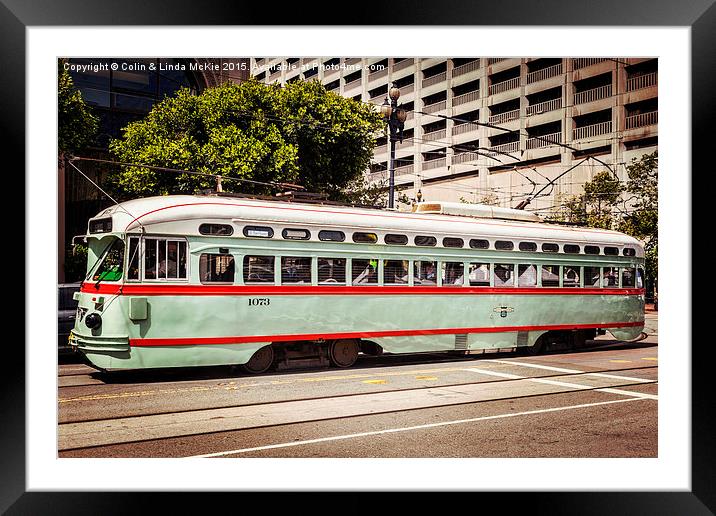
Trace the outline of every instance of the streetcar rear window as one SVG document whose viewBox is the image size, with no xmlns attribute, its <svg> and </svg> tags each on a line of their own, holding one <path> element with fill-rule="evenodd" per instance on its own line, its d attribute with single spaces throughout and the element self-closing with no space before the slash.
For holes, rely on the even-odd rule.
<svg viewBox="0 0 716 516">
<path fill-rule="evenodd" d="M 488 249 L 489 247 L 489 242 L 488 240 L 480 239 L 472 239 L 468 242 L 471 248 L 480 249 Z"/>
<path fill-rule="evenodd" d="M 644 288 L 644 270 L 640 267 L 638 267 L 636 273 L 636 287 L 639 288 Z"/>
<path fill-rule="evenodd" d="M 416 246 L 420 246 L 431 247 L 436 246 L 437 242 L 437 238 L 430 236 L 416 236 L 414 240 Z"/>
<path fill-rule="evenodd" d="M 584 271 L 584 287 L 599 287 L 600 285 L 601 271 L 600 267 L 585 266 Z"/>
<path fill-rule="evenodd" d="M 604 254 L 610 256 L 618 256 L 619 252 L 618 248 L 614 247 L 605 247 L 604 250 Z"/>
<path fill-rule="evenodd" d="M 469 276 L 470 286 L 490 286 L 490 264 L 486 263 L 469 263 Z"/>
<path fill-rule="evenodd" d="M 345 285 L 346 279 L 346 258 L 318 258 L 318 283 L 328 285 Z"/>
<path fill-rule="evenodd" d="M 621 279 L 622 281 L 621 286 L 624 288 L 631 288 L 635 287 L 636 281 L 635 268 L 621 268 Z"/>
<path fill-rule="evenodd" d="M 570 254 L 576 254 L 580 253 L 580 245 L 566 244 L 563 247 L 564 252 Z"/>
<path fill-rule="evenodd" d="M 383 275 L 383 279 L 384 285 L 404 285 L 408 284 L 409 261 L 405 260 L 386 260 L 382 263 L 384 268 Z"/>
<path fill-rule="evenodd" d="M 623 255 L 632 257 L 636 255 L 636 250 L 632 248 L 624 248 L 623 251 Z"/>
<path fill-rule="evenodd" d="M 281 284 L 311 284 L 311 257 L 281 257 Z"/>
<path fill-rule="evenodd" d="M 569 288 L 574 287 L 580 287 L 580 267 L 570 266 L 563 266 L 563 287 Z"/>
<path fill-rule="evenodd" d="M 543 253 L 544 252 L 552 252 L 556 253 L 559 252 L 559 245 L 555 243 L 543 243 L 541 247 Z"/>
<path fill-rule="evenodd" d="M 287 228 L 282 230 L 282 236 L 284 239 L 299 240 L 306 240 L 310 239 L 310 232 L 305 229 L 295 229 Z"/>
<path fill-rule="evenodd" d="M 353 241 L 357 243 L 377 243 L 378 239 L 376 233 L 355 232 L 352 236 Z"/>
<path fill-rule="evenodd" d="M 495 249 L 500 250 L 513 250 L 514 248 L 514 243 L 510 241 L 505 241 L 497 240 L 499 241 L 495 241 Z"/>
<path fill-rule="evenodd" d="M 494 286 L 514 286 L 514 264 L 495 264 L 494 269 Z"/>
<path fill-rule="evenodd" d="M 378 260 L 356 259 L 352 259 L 352 285 L 374 285 L 378 284 Z"/>
<path fill-rule="evenodd" d="M 319 240 L 324 241 L 334 241 L 343 242 L 345 239 L 345 235 L 342 231 L 321 230 L 319 233 Z"/>
<path fill-rule="evenodd" d="M 542 287 L 559 287 L 560 265 L 542 265 Z"/>
<path fill-rule="evenodd" d="M 537 244 L 533 242 L 520 242 L 519 245 L 519 250 L 522 251 L 536 251 L 537 249 Z"/>
<path fill-rule="evenodd" d="M 223 224 L 218 224 L 204 223 L 199 226 L 199 230 L 200 234 L 204 235 L 221 236 L 229 236 L 233 234 L 233 228 L 231 225 Z"/>
<path fill-rule="evenodd" d="M 600 254 L 600 250 L 599 246 L 585 245 L 584 250 L 585 254 L 589 254 L 596 255 Z M 606 252 L 606 247 L 605 250 Z"/>
<path fill-rule="evenodd" d="M 464 241 L 460 238 L 447 237 L 443 238 L 443 247 L 458 248 L 462 248 L 464 245 Z"/>
<path fill-rule="evenodd" d="M 274 233 L 272 228 L 268 227 L 256 226 L 245 226 L 243 229 L 243 233 L 245 237 L 262 238 L 272 238 Z"/>
<path fill-rule="evenodd" d="M 518 287 L 537 287 L 537 268 L 535 265 L 527 264 L 519 264 L 518 267 Z"/>
<path fill-rule="evenodd" d="M 396 234 L 387 234 L 384 238 L 386 244 L 395 245 L 406 245 L 408 242 L 408 238 L 406 235 Z"/>
<path fill-rule="evenodd" d="M 274 283 L 274 266 L 275 260 L 273 256 L 245 256 L 243 263 L 243 278 L 245 283 Z"/>
<path fill-rule="evenodd" d="M 413 274 L 414 278 L 414 285 L 419 286 L 437 286 L 437 265 L 435 261 L 415 261 Z"/>
<path fill-rule="evenodd" d="M 464 264 L 461 262 L 442 262 L 441 267 L 441 273 L 442 285 L 446 287 L 462 287 L 464 280 Z"/>
<path fill-rule="evenodd" d="M 199 278 L 202 283 L 217 283 L 230 284 L 234 283 L 235 269 L 235 265 L 234 256 L 227 254 L 214 254 L 206 253 L 200 255 L 199 264 Z"/>
</svg>

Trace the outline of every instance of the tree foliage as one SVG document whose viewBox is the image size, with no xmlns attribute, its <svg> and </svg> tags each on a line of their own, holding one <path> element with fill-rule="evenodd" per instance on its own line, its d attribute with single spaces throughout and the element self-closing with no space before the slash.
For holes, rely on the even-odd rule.
<svg viewBox="0 0 716 516">
<path fill-rule="evenodd" d="M 68 71 L 64 69 L 63 63 L 61 60 L 58 65 L 58 147 L 59 153 L 74 153 L 88 146 L 92 141 L 97 131 L 99 124 L 98 118 L 92 114 L 89 108 L 85 103 L 79 91 L 75 89 L 72 79 Z"/>
<path fill-rule="evenodd" d="M 157 104 L 145 118 L 124 128 L 122 137 L 111 142 L 110 150 L 119 161 L 221 175 L 225 178 L 224 187 L 236 192 L 271 195 L 275 188 L 230 179 L 301 184 L 309 191 L 327 193 L 335 199 L 348 184 L 357 180 L 368 167 L 373 153 L 375 134 L 383 126 L 379 114 L 370 106 L 329 92 L 317 81 L 299 81 L 282 86 L 265 84 L 250 80 L 240 84 L 228 83 L 193 96 L 186 88 Z M 189 174 L 175 174 L 128 165 L 115 173 L 112 179 L 114 192 L 121 198 L 176 193 L 194 193 L 197 189 L 214 188 L 214 178 Z"/>
<path fill-rule="evenodd" d="M 618 230 L 645 242 L 646 271 L 647 277 L 657 278 L 658 246 L 658 151 L 638 157 L 634 158 L 626 168 L 628 179 L 625 184 L 615 179 L 611 172 L 603 171 L 596 174 L 592 180 L 584 184 L 584 193 L 567 200 L 562 211 L 552 216 L 551 220 L 564 221 L 592 227 Z"/>
</svg>

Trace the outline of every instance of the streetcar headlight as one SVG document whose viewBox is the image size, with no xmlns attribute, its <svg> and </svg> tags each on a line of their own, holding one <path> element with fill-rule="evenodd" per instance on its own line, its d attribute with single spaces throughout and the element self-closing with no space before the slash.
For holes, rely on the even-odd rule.
<svg viewBox="0 0 716 516">
<path fill-rule="evenodd" d="M 101 316 L 97 313 L 93 313 L 85 316 L 85 323 L 88 328 L 93 329 L 99 328 L 102 322 Z"/>
</svg>

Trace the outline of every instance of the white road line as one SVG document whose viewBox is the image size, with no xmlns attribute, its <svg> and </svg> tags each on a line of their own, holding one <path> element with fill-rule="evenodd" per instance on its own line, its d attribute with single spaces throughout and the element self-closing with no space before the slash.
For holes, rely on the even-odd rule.
<svg viewBox="0 0 716 516">
<path fill-rule="evenodd" d="M 540 378 L 525 377 L 512 374 L 482 369 L 476 368 L 467 368 L 464 370 L 468 371 L 491 376 L 495 376 L 513 379 L 527 380 L 531 382 L 558 386 L 586 390 L 591 390 L 616 394 L 638 398 L 652 399 L 657 400 L 659 396 L 611 388 L 595 388 L 591 386 L 565 382 L 555 380 Z M 625 377 L 618 377 L 621 379 L 628 379 Z M 655 383 L 655 381 L 648 381 L 651 383 Z"/>
<path fill-rule="evenodd" d="M 379 435 L 425 429 L 497 419 L 577 409 L 612 404 L 643 400 L 643 398 L 628 398 L 622 399 L 561 407 L 503 414 L 435 423 L 399 428 L 329 437 L 284 443 L 248 448 L 191 456 L 186 458 L 206 458 L 245 453 L 298 446 Z"/>
<path fill-rule="evenodd" d="M 530 363 L 524 362 L 491 359 L 483 360 L 485 362 L 490 362 L 513 365 L 548 370 L 557 372 L 561 372 L 573 374 L 587 374 L 591 376 L 595 376 L 609 378 L 649 383 L 653 383 L 655 381 L 647 379 L 634 377 L 630 377 L 619 375 L 615 375 L 603 373 L 594 373 L 576 370 Z"/>
</svg>

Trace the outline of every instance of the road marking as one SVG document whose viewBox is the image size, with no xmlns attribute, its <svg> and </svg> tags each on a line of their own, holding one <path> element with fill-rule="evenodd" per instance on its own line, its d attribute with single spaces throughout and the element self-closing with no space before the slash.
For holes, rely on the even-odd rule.
<svg viewBox="0 0 716 516">
<path fill-rule="evenodd" d="M 648 379 L 603 373 L 595 373 L 544 365 L 539 364 L 535 364 L 519 361 L 513 361 L 491 359 L 482 361 L 490 362 L 534 368 L 566 373 L 573 374 L 583 374 L 593 376 L 616 379 L 649 383 L 654 381 Z"/>
<path fill-rule="evenodd" d="M 647 360 L 656 361 L 659 359 L 655 357 L 643 357 L 642 360 Z"/>
<path fill-rule="evenodd" d="M 435 376 L 429 376 L 423 375 L 421 376 L 416 376 L 415 379 L 418 380 L 429 380 L 431 381 L 439 379 Z"/>
<path fill-rule="evenodd" d="M 486 370 L 475 368 L 466 368 L 465 370 L 481 374 L 502 377 L 517 380 L 526 380 L 532 382 L 563 387 L 574 388 L 584 390 L 594 390 L 599 392 L 603 392 L 633 397 L 644 398 L 657 400 L 659 396 L 611 388 L 596 388 L 591 386 L 541 378 L 536 378 L 520 376 L 507 373 Z M 648 383 L 655 383 L 655 381 L 649 380 Z"/>
<path fill-rule="evenodd" d="M 387 380 L 377 379 L 373 379 L 375 380 L 363 380 L 362 383 L 371 384 L 386 384 L 387 382 Z"/>
<path fill-rule="evenodd" d="M 335 441 L 402 432 L 434 428 L 453 425 L 469 423 L 513 417 L 578 409 L 604 405 L 629 402 L 642 400 L 642 398 L 628 398 L 622 399 L 561 407 L 488 416 L 420 425 L 376 431 L 321 438 L 248 448 L 191 456 L 186 458 L 207 458 L 269 450 Z"/>
</svg>

